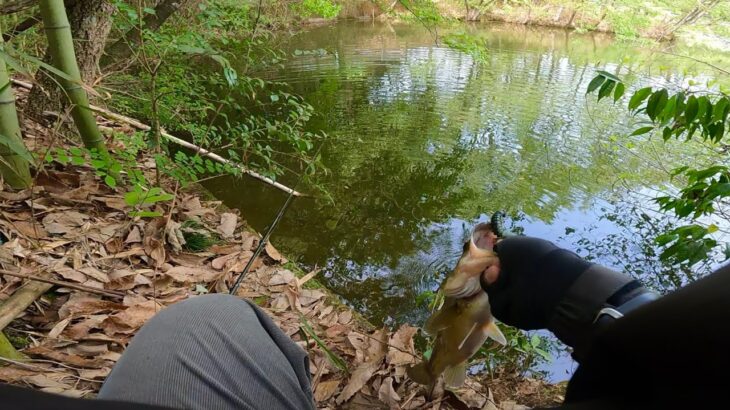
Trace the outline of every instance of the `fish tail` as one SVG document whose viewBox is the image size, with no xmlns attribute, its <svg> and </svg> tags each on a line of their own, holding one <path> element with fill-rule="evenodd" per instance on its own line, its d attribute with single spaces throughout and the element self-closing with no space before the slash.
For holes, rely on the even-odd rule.
<svg viewBox="0 0 730 410">
<path fill-rule="evenodd" d="M 466 377 L 466 367 L 467 363 L 465 361 L 461 363 L 449 368 L 444 371 L 444 381 L 447 387 L 457 388 L 463 385 L 465 381 Z"/>
<path fill-rule="evenodd" d="M 410 379 L 420 384 L 425 385 L 429 385 L 433 383 L 434 379 L 428 367 L 428 363 L 424 361 L 414 366 L 409 367 L 406 372 Z"/>
</svg>

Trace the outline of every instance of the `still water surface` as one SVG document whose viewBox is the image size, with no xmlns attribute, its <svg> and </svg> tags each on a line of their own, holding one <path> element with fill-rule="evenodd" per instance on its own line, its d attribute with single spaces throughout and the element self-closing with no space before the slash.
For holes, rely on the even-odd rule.
<svg viewBox="0 0 730 410">
<path fill-rule="evenodd" d="M 706 161 L 712 154 L 704 147 L 668 146 L 656 140 L 612 138 L 628 129 L 626 109 L 609 103 L 597 104 L 585 97 L 585 88 L 598 68 L 622 74 L 631 84 L 681 84 L 685 79 L 678 73 L 689 68 L 686 61 L 675 62 L 605 37 L 501 25 L 470 28 L 488 42 L 488 56 L 481 62 L 464 53 L 436 44 L 428 32 L 417 26 L 346 22 L 310 29 L 287 42 L 292 56 L 283 69 L 264 74 L 268 78 L 286 82 L 321 114 L 308 125 L 329 135 L 322 159 L 330 173 L 319 178 L 329 195 L 295 200 L 271 241 L 305 266 L 322 268 L 322 276 L 331 289 L 377 324 L 422 323 L 428 311 L 417 300 L 420 293 L 437 288 L 440 273 L 452 266 L 472 225 L 500 209 L 510 213 L 514 229 L 549 239 L 608 265 L 636 274 L 649 275 L 663 269 L 645 245 L 651 232 L 642 223 L 642 212 L 654 216 L 649 198 L 668 181 L 667 170 L 690 161 Z M 246 220 L 262 232 L 285 200 L 284 195 L 254 181 L 218 180 L 207 185 L 227 206 L 240 208 Z M 565 379 L 571 363 L 563 359 L 549 368 L 553 380 Z M 656 287 L 672 287 L 683 280 L 672 283 L 654 276 L 648 278 Z M 646 61 L 663 61 L 647 66 Z"/>
</svg>

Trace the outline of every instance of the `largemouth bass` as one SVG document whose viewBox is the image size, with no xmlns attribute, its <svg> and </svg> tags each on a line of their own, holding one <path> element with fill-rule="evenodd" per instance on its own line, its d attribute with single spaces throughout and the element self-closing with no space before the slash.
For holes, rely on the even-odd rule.
<svg viewBox="0 0 730 410">
<path fill-rule="evenodd" d="M 489 337 L 503 345 L 506 344 L 506 339 L 494 322 L 489 305 L 488 296 L 485 292 L 481 291 L 469 298 L 447 298 L 440 310 L 433 314 L 425 324 L 424 331 L 436 337 L 432 353 L 428 361 L 423 362 L 408 369 L 407 373 L 410 378 L 420 384 L 429 385 L 433 384 L 443 372 L 446 385 L 450 387 L 458 387 L 463 384 L 466 376 L 466 368 L 468 359 L 475 354 Z"/>
<path fill-rule="evenodd" d="M 471 236 L 464 245 L 463 252 L 455 268 L 442 283 L 440 289 L 446 296 L 443 305 L 427 321 L 424 327 L 425 333 L 436 336 L 431 356 L 428 360 L 408 369 L 408 374 L 411 379 L 421 384 L 432 385 L 443 372 L 446 386 L 453 387 L 461 386 L 465 380 L 467 360 L 475 354 L 489 337 L 503 345 L 506 344 L 506 339 L 495 323 L 491 313 L 488 296 L 481 288 L 479 278 L 486 268 L 498 260 L 492 249 L 498 238 L 490 224 L 479 224 L 474 229 Z"/>
</svg>

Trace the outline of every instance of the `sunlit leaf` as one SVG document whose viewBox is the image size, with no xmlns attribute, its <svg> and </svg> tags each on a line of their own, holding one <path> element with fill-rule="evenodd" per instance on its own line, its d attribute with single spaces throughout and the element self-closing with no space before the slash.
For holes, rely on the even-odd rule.
<svg viewBox="0 0 730 410">
<path fill-rule="evenodd" d="M 652 87 L 647 87 L 636 91 L 629 101 L 628 108 L 632 111 L 636 109 L 652 92 Z"/>
<path fill-rule="evenodd" d="M 606 79 L 604 76 L 596 76 L 589 84 L 587 89 L 586 94 L 589 94 L 596 90 L 597 88 L 603 84 Z"/>
</svg>

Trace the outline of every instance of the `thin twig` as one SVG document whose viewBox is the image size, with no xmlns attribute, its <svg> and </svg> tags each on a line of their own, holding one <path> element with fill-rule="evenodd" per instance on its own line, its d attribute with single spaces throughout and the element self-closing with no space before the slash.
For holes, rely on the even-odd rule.
<svg viewBox="0 0 730 410">
<path fill-rule="evenodd" d="M 304 196 L 304 194 L 286 186 L 254 171 L 194 144 L 172 135 L 166 132 L 161 130 L 161 136 L 174 143 L 196 151 L 201 155 L 216 161 L 230 166 L 237 169 L 241 172 L 254 178 L 273 186 L 278 189 L 295 196 Z M 90 104 L 89 108 L 98 114 L 109 119 L 125 123 L 143 131 L 150 131 L 151 127 L 137 120 L 118 114 L 97 106 Z M 32 85 L 27 82 L 11 79 L 12 83 L 26 89 L 31 89 Z"/>
<path fill-rule="evenodd" d="M 33 275 L 22 274 L 0 269 L 0 275 L 6 275 L 38 282 L 41 282 L 69 288 L 102 295 L 120 298 L 124 298 L 125 294 L 120 292 L 109 290 L 100 289 L 58 280 L 44 278 Z"/>
<path fill-rule="evenodd" d="M 420 359 L 420 357 L 408 351 L 391 344 L 387 342 L 385 342 L 367 334 L 356 331 L 353 330 L 352 332 L 366 337 L 370 339 L 375 340 L 384 345 L 393 348 L 409 355 L 415 358 Z"/>
<path fill-rule="evenodd" d="M 25 368 L 29 370 L 44 372 L 48 372 L 63 373 L 75 378 L 89 382 L 98 383 L 103 383 L 103 381 L 90 379 L 68 373 L 62 370 L 53 368 L 45 368 L 40 366 L 36 366 L 23 362 L 5 358 L 0 356 L 0 361 L 6 362 L 22 368 Z M 71 367 L 57 362 L 49 361 L 42 361 L 47 362 L 58 364 L 62 366 L 74 370 L 78 370 Z M 41 361 L 29 359 L 28 361 L 40 362 Z"/>
</svg>

